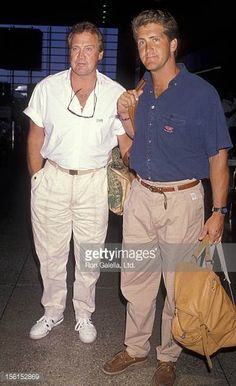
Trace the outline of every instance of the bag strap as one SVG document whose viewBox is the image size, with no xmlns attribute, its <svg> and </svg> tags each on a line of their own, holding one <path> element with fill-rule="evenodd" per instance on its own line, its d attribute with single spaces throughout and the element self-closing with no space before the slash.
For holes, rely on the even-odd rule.
<svg viewBox="0 0 236 386">
<path fill-rule="evenodd" d="M 136 106 L 130 106 L 128 110 L 129 114 L 129 117 L 131 121 L 134 131 L 135 133 L 135 127 L 134 123 L 135 111 L 137 106 L 137 102 L 135 105 Z M 137 84 L 135 88 L 136 91 L 138 91 L 142 90 L 146 82 L 142 77 Z"/>
<path fill-rule="evenodd" d="M 196 261 L 197 262 L 205 250 L 205 254 L 202 266 L 213 266 L 213 258 L 215 250 L 216 248 L 218 255 L 220 261 L 221 269 L 223 271 L 225 279 L 223 279 L 227 281 L 229 288 L 232 301 L 235 306 L 235 302 L 232 289 L 227 267 L 224 253 L 222 245 L 222 243 L 220 242 L 216 244 L 211 244 L 209 240 L 209 236 L 207 234 L 202 241 L 198 243 L 197 247 L 196 248 L 193 253 L 193 257 Z"/>
<path fill-rule="evenodd" d="M 212 369 L 212 363 L 208 349 L 208 340 L 207 335 L 208 329 L 205 323 L 201 312 L 199 312 L 200 327 L 202 339 L 203 350 L 206 357 L 209 368 Z"/>
<path fill-rule="evenodd" d="M 224 280 L 226 280 L 228 284 L 232 301 L 235 306 L 235 301 L 231 285 L 231 283 L 228 272 L 226 262 L 222 244 L 220 241 L 220 243 L 214 244 L 210 246 L 212 257 L 216 248 L 220 262 L 221 268 L 224 273 Z"/>
</svg>

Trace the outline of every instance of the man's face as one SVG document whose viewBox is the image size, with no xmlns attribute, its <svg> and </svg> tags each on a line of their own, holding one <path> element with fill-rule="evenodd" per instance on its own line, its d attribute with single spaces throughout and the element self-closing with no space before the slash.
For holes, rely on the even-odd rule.
<svg viewBox="0 0 236 386">
<path fill-rule="evenodd" d="M 70 50 L 70 60 L 71 66 L 74 72 L 79 75 L 88 75 L 96 70 L 98 61 L 102 59 L 103 53 L 99 49 L 99 40 L 96 34 L 92 34 L 89 32 L 83 31 L 85 32 L 79 33 L 74 35 L 71 41 Z"/>
<path fill-rule="evenodd" d="M 177 47 L 177 39 L 170 41 L 165 33 L 162 25 L 155 23 L 150 23 L 142 27 L 138 28 L 136 37 L 139 54 L 141 60 L 147 70 L 152 71 L 158 70 L 162 68 L 168 61 L 174 57 L 174 53 Z"/>
</svg>

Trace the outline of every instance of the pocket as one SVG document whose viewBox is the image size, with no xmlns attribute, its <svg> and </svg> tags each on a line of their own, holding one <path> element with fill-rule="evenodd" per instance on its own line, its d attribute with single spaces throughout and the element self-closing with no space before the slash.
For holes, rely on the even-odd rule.
<svg viewBox="0 0 236 386">
<path fill-rule="evenodd" d="M 204 198 L 203 189 L 201 185 L 197 185 L 197 186 L 191 189 L 188 189 L 181 191 L 178 192 L 179 200 L 181 206 L 182 204 L 182 210 L 186 212 L 188 218 L 189 228 L 193 225 L 202 221 L 203 221 L 204 207 Z"/>
<path fill-rule="evenodd" d="M 171 115 L 161 115 L 157 118 L 157 122 L 159 129 L 156 134 L 159 145 L 165 148 L 171 146 L 170 153 L 177 151 L 181 154 L 187 153 L 188 154 L 194 154 L 196 157 L 199 153 L 199 149 L 202 145 L 202 140 L 200 122 L 193 118 L 190 119 L 183 115 L 169 114 Z"/>
<path fill-rule="evenodd" d="M 103 143 L 105 134 L 106 134 L 104 130 L 104 123 L 102 119 L 97 119 L 96 122 L 94 120 L 94 125 L 89 128 L 91 129 L 87 132 L 88 134 L 88 139 L 90 143 L 96 146 L 98 146 L 102 144 Z"/>
<path fill-rule="evenodd" d="M 184 116 L 173 114 L 165 115 L 163 114 L 158 117 L 158 118 L 161 123 L 162 127 L 166 133 L 174 133 L 176 129 L 184 129 L 186 126 L 186 117 Z M 172 127 L 173 131 L 169 129 L 171 129 Z"/>
<path fill-rule="evenodd" d="M 137 188 L 139 183 L 138 182 L 135 178 L 134 178 L 132 182 L 131 183 L 130 188 L 126 196 L 126 198 L 124 202 L 124 210 L 126 210 L 130 209 L 131 205 L 132 205 L 133 201 L 132 197 Z"/>
<path fill-rule="evenodd" d="M 189 131 L 187 127 L 186 117 L 179 115 L 174 115 L 170 114 L 168 115 L 159 115 L 157 118 L 157 122 L 159 129 L 156 133 L 158 143 L 164 147 L 171 146 L 171 149 L 181 149 L 182 150 L 186 142 L 188 143 L 187 148 L 189 145 Z"/>
<path fill-rule="evenodd" d="M 43 175 L 44 168 L 41 168 L 41 169 L 32 175 L 31 180 L 31 190 L 34 190 L 34 192 L 39 185 L 42 179 Z"/>
<path fill-rule="evenodd" d="M 184 205 L 185 203 L 187 208 L 189 206 L 192 207 L 195 211 L 202 210 L 204 207 L 204 195 L 202 186 L 200 184 L 190 189 L 182 190 L 183 191 L 178 191 L 178 200 Z"/>
</svg>

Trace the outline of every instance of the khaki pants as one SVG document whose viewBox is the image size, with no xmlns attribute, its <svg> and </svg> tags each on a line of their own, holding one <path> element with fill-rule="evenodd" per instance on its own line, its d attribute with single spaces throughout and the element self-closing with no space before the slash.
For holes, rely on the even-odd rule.
<svg viewBox="0 0 236 386">
<path fill-rule="evenodd" d="M 43 291 L 42 302 L 47 316 L 60 317 L 65 310 L 67 291 L 66 280 L 67 272 L 66 268 L 70 246 L 70 241 L 73 233 L 75 264 L 75 278 L 73 290 L 73 302 L 76 320 L 80 317 L 90 317 L 95 308 L 95 286 L 99 276 L 99 271 L 85 271 L 80 265 L 83 251 L 81 245 L 86 248 L 96 243 L 103 246 L 107 232 L 108 214 L 107 183 L 106 167 L 87 174 L 71 176 L 47 162 L 45 166 L 32 177 L 31 196 L 31 204 L 32 224 L 36 251 L 40 262 L 40 267 L 43 284 Z"/>
<path fill-rule="evenodd" d="M 167 210 L 164 209 L 164 199 L 162 194 L 151 192 L 136 180 L 132 184 L 131 190 L 126 202 L 123 223 L 123 247 L 127 250 L 133 248 L 151 250 L 156 250 L 156 258 L 151 262 L 147 259 L 145 263 L 146 268 L 141 270 L 137 269 L 132 270 L 123 268 L 121 275 L 121 289 L 124 296 L 127 300 L 127 312 L 125 341 L 128 353 L 132 356 L 145 357 L 150 349 L 149 339 L 152 333 L 156 308 L 156 298 L 158 293 L 161 277 L 163 276 L 167 294 L 162 315 L 161 343 L 157 350 L 157 359 L 164 361 L 176 361 L 181 351 L 181 347 L 173 341 L 171 333 L 171 324 L 174 312 L 174 272 L 176 264 L 182 259 L 189 259 L 192 255 L 193 248 L 197 241 L 203 226 L 204 216 L 203 188 L 201 183 L 192 188 L 180 191 L 166 193 L 167 199 Z"/>
</svg>

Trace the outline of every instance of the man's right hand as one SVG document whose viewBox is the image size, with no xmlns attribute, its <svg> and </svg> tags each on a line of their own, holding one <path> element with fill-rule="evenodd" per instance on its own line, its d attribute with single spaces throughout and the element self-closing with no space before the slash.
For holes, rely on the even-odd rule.
<svg viewBox="0 0 236 386">
<path fill-rule="evenodd" d="M 143 92 L 142 90 L 136 91 L 134 88 L 133 90 L 129 90 L 123 93 L 119 98 L 117 102 L 117 109 L 120 119 L 124 121 L 129 118 L 129 108 L 135 107 L 138 101 L 140 96 Z"/>
</svg>

